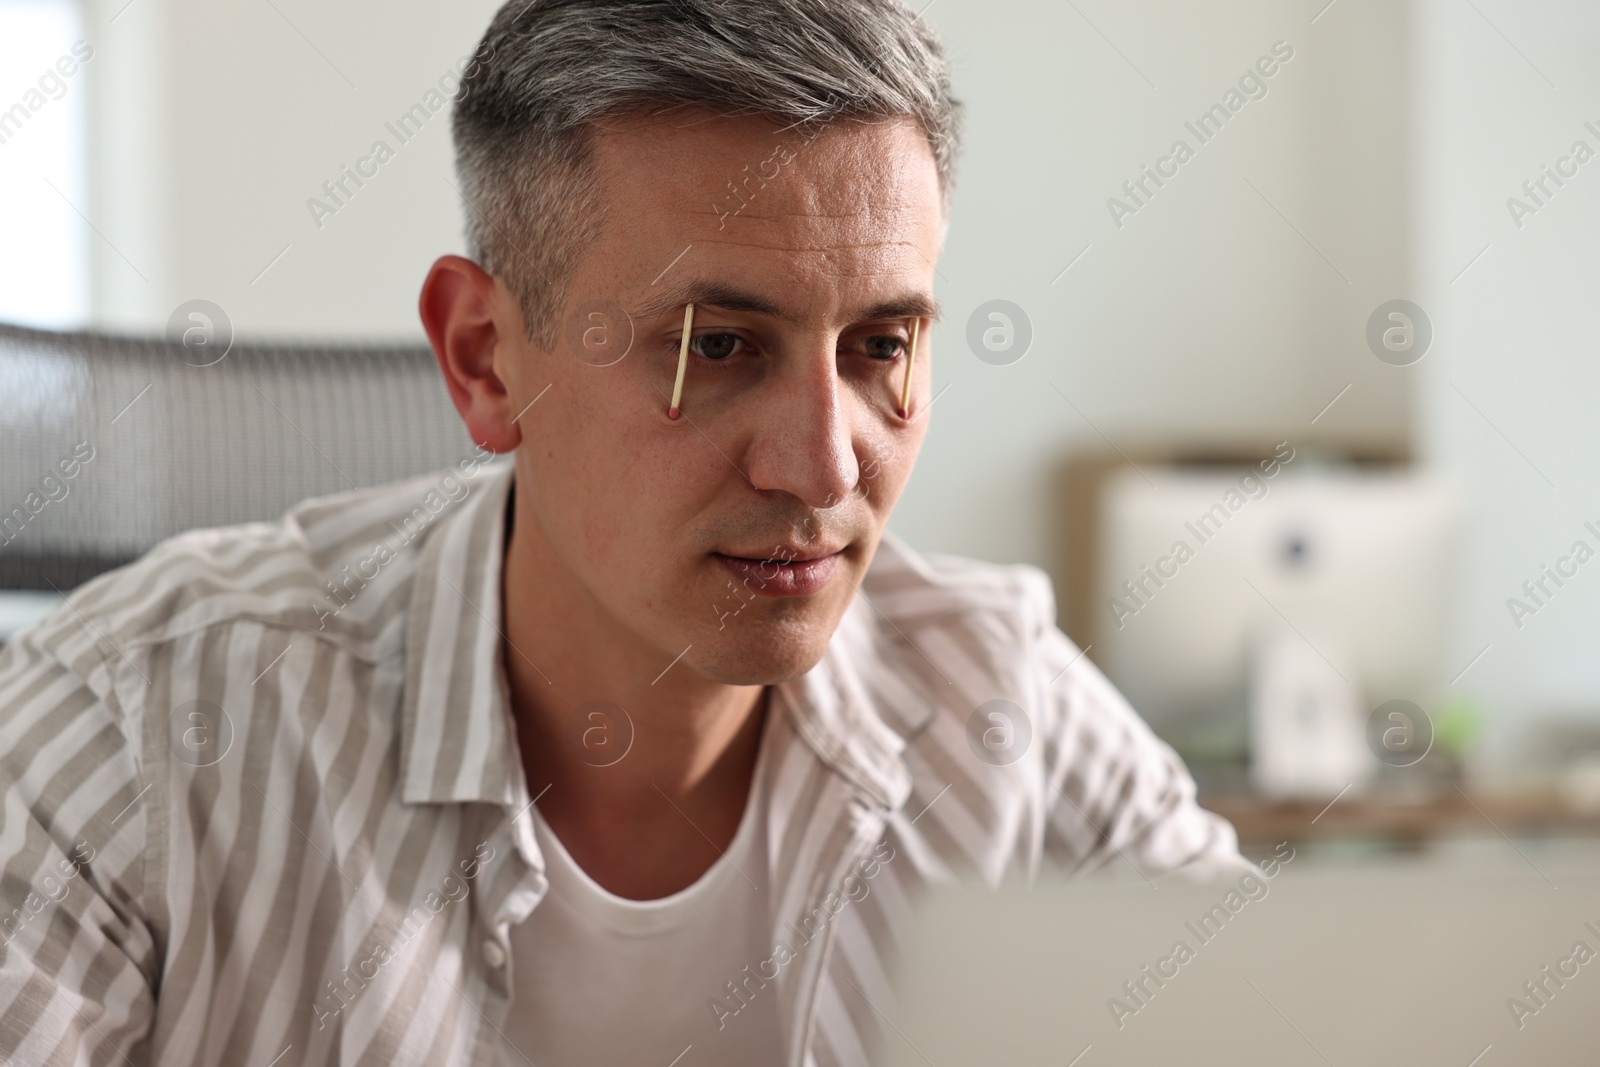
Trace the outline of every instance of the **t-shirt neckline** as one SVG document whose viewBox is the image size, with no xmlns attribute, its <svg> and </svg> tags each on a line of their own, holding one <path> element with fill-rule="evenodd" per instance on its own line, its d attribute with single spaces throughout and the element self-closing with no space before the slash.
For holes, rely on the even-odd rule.
<svg viewBox="0 0 1600 1067">
<path fill-rule="evenodd" d="M 765 873 L 765 859 L 756 847 L 766 809 L 765 787 L 769 723 L 764 721 L 749 793 L 735 835 L 718 859 L 690 885 L 661 898 L 637 900 L 619 896 L 600 885 L 577 863 L 534 805 L 533 811 L 535 836 L 544 855 L 551 893 L 564 888 L 572 897 L 556 896 L 564 906 L 581 912 L 619 934 L 648 934 L 679 926 L 691 920 L 707 898 L 715 896 L 732 880 L 748 880 L 753 866 Z M 763 713 L 771 715 L 770 702 Z"/>
</svg>

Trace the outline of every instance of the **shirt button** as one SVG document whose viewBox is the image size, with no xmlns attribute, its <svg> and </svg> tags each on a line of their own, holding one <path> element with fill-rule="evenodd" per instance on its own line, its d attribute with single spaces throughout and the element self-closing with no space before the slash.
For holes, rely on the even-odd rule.
<svg viewBox="0 0 1600 1067">
<path fill-rule="evenodd" d="M 506 952 L 495 939 L 487 939 L 483 941 L 481 949 L 483 958 L 490 968 L 499 970 L 506 962 Z"/>
</svg>

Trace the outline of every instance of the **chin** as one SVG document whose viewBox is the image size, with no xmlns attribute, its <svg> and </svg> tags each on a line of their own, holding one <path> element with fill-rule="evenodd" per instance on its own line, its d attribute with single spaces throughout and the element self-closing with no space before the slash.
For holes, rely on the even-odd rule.
<svg viewBox="0 0 1600 1067">
<path fill-rule="evenodd" d="M 820 622 L 796 625 L 794 620 L 777 621 L 729 618 L 725 629 L 714 632 L 703 648 L 698 644 L 689 657 L 695 669 L 708 678 L 726 685 L 774 685 L 803 675 L 822 659 L 834 627 Z"/>
</svg>

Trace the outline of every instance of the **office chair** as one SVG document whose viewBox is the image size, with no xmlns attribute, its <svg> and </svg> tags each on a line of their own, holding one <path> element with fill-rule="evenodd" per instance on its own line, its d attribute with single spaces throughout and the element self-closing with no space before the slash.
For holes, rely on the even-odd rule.
<svg viewBox="0 0 1600 1067">
<path fill-rule="evenodd" d="M 193 528 L 275 518 L 304 497 L 375 485 L 444 467 L 473 453 L 428 347 L 233 343 L 219 359 L 216 345 L 202 353 L 172 340 L 28 329 L 0 324 L 0 590 L 67 591 L 94 576 L 135 559 L 165 537 Z"/>
</svg>

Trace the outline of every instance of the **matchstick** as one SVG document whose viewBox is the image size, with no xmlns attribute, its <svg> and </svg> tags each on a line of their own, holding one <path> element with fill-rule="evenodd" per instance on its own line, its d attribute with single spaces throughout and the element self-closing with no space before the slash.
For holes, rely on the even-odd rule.
<svg viewBox="0 0 1600 1067">
<path fill-rule="evenodd" d="M 899 413 L 902 418 L 909 418 L 909 403 L 913 369 L 918 339 L 920 323 L 920 317 L 913 319 L 910 342 L 899 406 Z"/>
<path fill-rule="evenodd" d="M 680 406 L 690 344 L 694 305 L 690 302 L 685 309 L 683 332 L 675 381 L 668 413 L 669 420 L 677 420 L 682 412 Z"/>
</svg>

